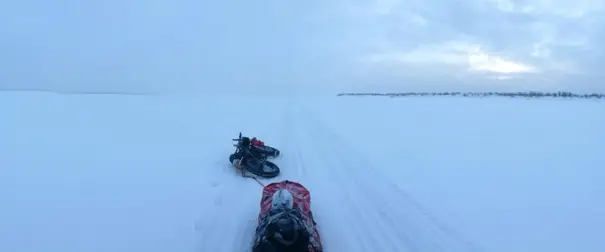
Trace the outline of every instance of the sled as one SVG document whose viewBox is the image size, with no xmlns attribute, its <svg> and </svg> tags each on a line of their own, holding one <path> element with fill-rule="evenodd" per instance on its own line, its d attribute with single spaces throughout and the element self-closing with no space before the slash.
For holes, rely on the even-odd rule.
<svg viewBox="0 0 605 252">
<path fill-rule="evenodd" d="M 292 208 L 294 208 L 302 214 L 305 224 L 310 232 L 310 237 L 309 252 L 318 252 L 322 251 L 321 238 L 311 210 L 311 197 L 309 191 L 299 183 L 286 180 L 285 181 L 277 182 L 266 185 L 263 189 L 260 204 L 260 210 L 257 222 L 259 227 L 263 226 L 269 216 L 274 205 L 273 199 L 273 195 L 280 190 L 288 190 L 292 195 Z M 260 230 L 257 227 L 257 237 Z"/>
</svg>

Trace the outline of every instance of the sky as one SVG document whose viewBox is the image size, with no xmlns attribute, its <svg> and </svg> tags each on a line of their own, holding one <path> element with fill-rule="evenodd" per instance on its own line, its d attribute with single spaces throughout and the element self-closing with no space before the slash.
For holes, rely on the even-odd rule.
<svg viewBox="0 0 605 252">
<path fill-rule="evenodd" d="M 246 1 L 144 0 L 110 0 L 70 1 L 22 0 L 0 1 L 0 89 L 32 89 L 71 92 L 188 93 L 300 93 L 434 91 L 523 91 L 528 90 L 590 92 L 605 92 L 604 72 L 600 66 L 605 60 L 605 26 L 605 0 L 539 0 L 535 1 L 471 0 L 466 1 L 438 0 L 283 1 L 271 0 Z"/>
</svg>

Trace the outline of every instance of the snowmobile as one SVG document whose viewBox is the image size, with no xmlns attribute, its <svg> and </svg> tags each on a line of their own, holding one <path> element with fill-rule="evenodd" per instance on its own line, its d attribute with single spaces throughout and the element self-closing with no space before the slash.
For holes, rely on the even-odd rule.
<svg viewBox="0 0 605 252">
<path fill-rule="evenodd" d="M 272 178 L 278 176 L 280 173 L 280 168 L 275 164 L 267 160 L 267 154 L 261 149 L 251 145 L 249 137 L 243 137 L 240 131 L 239 137 L 231 140 L 236 141 L 234 145 L 236 148 L 235 152 L 229 156 L 229 160 L 233 165 L 242 170 L 242 176 L 245 176 L 245 172 L 249 172 L 255 175 L 266 178 Z"/>
</svg>

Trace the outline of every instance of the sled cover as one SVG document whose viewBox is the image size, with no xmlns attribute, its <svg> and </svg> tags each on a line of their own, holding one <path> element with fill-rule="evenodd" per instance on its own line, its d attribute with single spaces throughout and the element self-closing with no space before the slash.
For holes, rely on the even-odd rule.
<svg viewBox="0 0 605 252">
<path fill-rule="evenodd" d="M 277 208 L 285 207 L 294 209 L 301 213 L 306 229 L 309 234 L 309 239 L 308 252 L 322 252 L 322 247 L 319 233 L 317 230 L 310 206 L 311 198 L 309 191 L 299 183 L 285 180 L 285 181 L 272 183 L 267 185 L 263 188 L 262 196 L 260 204 L 261 209 L 258 218 L 257 236 L 256 243 L 258 244 L 262 238 L 265 228 L 271 220 L 271 216 L 272 210 L 279 211 Z M 291 195 L 285 196 L 278 192 L 281 190 L 287 190 Z"/>
</svg>

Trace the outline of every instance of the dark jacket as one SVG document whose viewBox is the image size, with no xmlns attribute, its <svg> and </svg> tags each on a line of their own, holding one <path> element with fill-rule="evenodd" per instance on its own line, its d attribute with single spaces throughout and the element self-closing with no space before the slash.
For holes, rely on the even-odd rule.
<svg viewBox="0 0 605 252">
<path fill-rule="evenodd" d="M 309 252 L 309 234 L 305 230 L 299 229 L 299 237 L 295 243 L 288 246 L 281 244 L 278 242 L 273 240 L 271 236 L 265 236 L 267 237 L 253 248 L 253 252 Z"/>
</svg>

